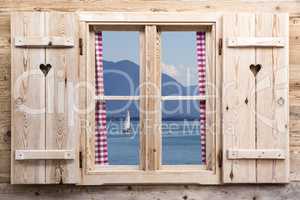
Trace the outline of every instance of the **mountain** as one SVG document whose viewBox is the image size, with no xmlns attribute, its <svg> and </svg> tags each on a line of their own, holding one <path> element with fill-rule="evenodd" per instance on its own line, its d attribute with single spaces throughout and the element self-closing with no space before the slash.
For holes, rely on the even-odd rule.
<svg viewBox="0 0 300 200">
<path fill-rule="evenodd" d="M 104 89 L 105 95 L 128 96 L 139 95 L 139 65 L 135 64 L 135 63 L 128 60 L 123 60 L 118 62 L 103 61 L 104 69 Z M 163 112 L 162 117 L 165 119 L 170 119 L 175 120 L 191 118 L 199 118 L 199 103 L 194 101 L 167 101 L 163 103 Z M 197 86 L 192 86 L 186 87 L 167 74 L 162 73 L 162 95 L 165 96 L 174 95 L 178 96 L 183 95 L 192 95 L 197 94 Z M 132 118 L 138 118 L 138 102 L 122 101 L 107 101 L 107 110 L 108 118 L 115 118 L 124 117 L 129 108 Z"/>
</svg>

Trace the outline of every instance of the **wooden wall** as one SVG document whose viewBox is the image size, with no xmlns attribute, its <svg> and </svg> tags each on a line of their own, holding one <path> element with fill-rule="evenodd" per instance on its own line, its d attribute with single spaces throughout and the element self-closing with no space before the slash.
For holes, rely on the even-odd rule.
<svg viewBox="0 0 300 200">
<path fill-rule="evenodd" d="M 300 195 L 300 183 L 294 183 L 289 185 L 283 186 L 251 186 L 247 185 L 241 186 L 175 186 L 132 186 L 128 187 L 122 186 L 113 186 L 115 187 L 107 186 L 103 187 L 95 186 L 91 187 L 69 186 L 22 186 L 9 186 L 5 184 L 0 184 L 0 199 L 3 200 L 55 200 L 59 199 L 70 200 L 222 200 L 226 199 L 231 200 L 292 200 L 298 200 Z"/>
<path fill-rule="evenodd" d="M 289 12 L 291 16 L 290 21 L 290 134 L 291 156 L 291 176 L 293 180 L 300 180 L 300 1 L 298 0 L 232 0 L 220 1 L 206 0 L 148 0 L 128 0 L 124 1 L 116 0 L 63 0 L 59 1 L 33 0 L 0 0 L 0 161 L 0 182 L 5 183 L 9 182 L 10 146 L 10 18 L 9 16 L 11 11 L 48 11 L 52 10 L 59 11 L 80 11 L 84 10 L 95 11 L 138 11 L 161 12 L 175 11 L 182 12 L 196 11 L 199 12 L 231 12 L 235 11 L 239 12 L 243 11 L 260 12 Z M 185 199 L 183 194 L 179 194 L 177 199 Z M 3 185 L 0 188 L 0 194 L 4 192 Z M 10 188 L 9 191 L 18 192 L 14 189 Z M 300 188 L 300 185 L 294 183 L 298 188 Z M 286 186 L 280 189 L 285 190 Z M 231 187 L 229 191 L 235 189 Z M 249 189 L 249 193 L 254 189 Z M 162 193 L 161 197 L 166 196 Z M 222 192 L 226 194 L 226 190 Z"/>
</svg>

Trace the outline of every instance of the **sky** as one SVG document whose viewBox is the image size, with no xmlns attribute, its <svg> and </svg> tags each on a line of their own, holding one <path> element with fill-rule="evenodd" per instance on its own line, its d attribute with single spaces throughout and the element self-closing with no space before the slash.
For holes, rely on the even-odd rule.
<svg viewBox="0 0 300 200">
<path fill-rule="evenodd" d="M 185 86 L 193 85 L 197 85 L 197 71 L 196 48 L 196 32 L 164 32 L 161 34 L 162 56 L 161 54 L 162 64 L 162 72 L 169 75 Z M 122 60 L 129 60 L 139 65 L 139 32 L 121 32 L 103 31 L 103 52 L 104 60 L 116 62 Z"/>
</svg>

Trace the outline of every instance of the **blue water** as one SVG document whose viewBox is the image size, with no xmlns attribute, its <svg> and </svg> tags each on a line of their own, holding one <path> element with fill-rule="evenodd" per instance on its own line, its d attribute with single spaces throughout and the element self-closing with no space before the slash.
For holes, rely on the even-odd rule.
<svg viewBox="0 0 300 200">
<path fill-rule="evenodd" d="M 176 165 L 189 164 L 201 164 L 201 156 L 199 124 L 198 120 L 194 121 L 163 121 L 162 130 L 162 164 Z M 139 165 L 139 121 L 132 121 L 132 133 L 125 136 L 122 130 L 122 121 L 113 120 L 109 120 L 107 125 L 108 133 L 108 155 L 110 165 Z"/>
</svg>

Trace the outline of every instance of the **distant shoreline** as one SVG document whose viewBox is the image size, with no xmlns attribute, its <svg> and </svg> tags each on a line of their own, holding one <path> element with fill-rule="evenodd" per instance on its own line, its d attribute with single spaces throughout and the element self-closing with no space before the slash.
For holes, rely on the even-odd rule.
<svg viewBox="0 0 300 200">
<path fill-rule="evenodd" d="M 166 121 L 185 121 L 183 120 L 188 121 L 197 121 L 200 119 L 198 118 L 164 118 L 161 120 Z M 107 117 L 107 121 L 122 121 L 126 118 L 122 117 Z M 141 119 L 134 117 L 132 117 L 131 120 L 134 121 L 138 121 Z"/>
</svg>

